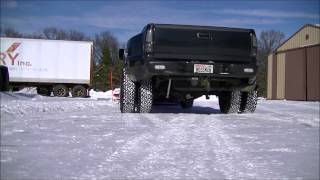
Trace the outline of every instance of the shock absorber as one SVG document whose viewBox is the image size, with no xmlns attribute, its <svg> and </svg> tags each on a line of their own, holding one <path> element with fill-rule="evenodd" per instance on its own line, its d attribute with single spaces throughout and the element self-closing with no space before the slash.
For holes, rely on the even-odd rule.
<svg viewBox="0 0 320 180">
<path fill-rule="evenodd" d="M 172 79 L 170 77 L 168 84 L 166 97 L 168 100 L 169 98 L 171 86 L 171 83 Z"/>
</svg>

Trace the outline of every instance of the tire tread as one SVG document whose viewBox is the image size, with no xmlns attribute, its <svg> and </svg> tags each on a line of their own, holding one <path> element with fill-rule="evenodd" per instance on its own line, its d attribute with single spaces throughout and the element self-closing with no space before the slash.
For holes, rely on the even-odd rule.
<svg viewBox="0 0 320 180">
<path fill-rule="evenodd" d="M 140 86 L 138 92 L 138 104 L 137 106 L 138 112 L 143 113 L 148 113 L 151 111 L 153 102 L 152 85 L 152 81 L 148 79 L 149 80 L 143 80 L 140 82 Z"/>
<path fill-rule="evenodd" d="M 240 91 L 236 91 L 238 90 L 234 91 L 230 91 L 222 92 L 219 96 L 219 101 L 220 111 L 223 113 L 227 114 L 234 113 L 238 113 L 240 108 L 241 95 Z"/>
<path fill-rule="evenodd" d="M 130 80 L 128 76 L 127 71 L 124 67 L 123 70 L 121 78 L 120 97 L 120 111 L 123 113 L 133 113 L 135 110 L 135 104 L 136 88 L 136 84 L 132 81 Z"/>
<path fill-rule="evenodd" d="M 246 92 L 242 92 L 241 95 L 241 100 L 240 113 L 253 113 L 255 111 L 257 104 L 257 91 L 253 90 L 255 91 Z"/>
</svg>

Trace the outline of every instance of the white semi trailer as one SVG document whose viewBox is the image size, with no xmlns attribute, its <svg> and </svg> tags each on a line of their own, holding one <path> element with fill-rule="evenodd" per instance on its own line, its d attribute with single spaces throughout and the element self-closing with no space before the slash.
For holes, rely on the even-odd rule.
<svg viewBox="0 0 320 180">
<path fill-rule="evenodd" d="M 14 88 L 29 87 L 37 87 L 37 92 L 42 95 L 51 95 L 63 97 L 69 96 L 70 91 L 73 97 L 86 97 L 88 94 L 88 88 L 90 88 L 92 79 L 93 53 L 93 43 L 88 41 L 75 41 L 53 40 L 30 39 L 16 38 L 6 38 L 0 37 L 1 45 L 0 65 L 8 66 L 9 74 L 9 85 Z"/>
</svg>

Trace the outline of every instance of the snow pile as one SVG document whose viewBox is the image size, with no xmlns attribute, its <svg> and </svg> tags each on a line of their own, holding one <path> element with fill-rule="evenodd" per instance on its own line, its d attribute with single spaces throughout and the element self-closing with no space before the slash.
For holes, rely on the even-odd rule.
<svg viewBox="0 0 320 180">
<path fill-rule="evenodd" d="M 112 90 L 111 90 L 104 92 L 98 91 L 100 92 L 94 91 L 92 88 L 89 92 L 89 94 L 92 100 L 93 99 L 111 99 L 112 97 Z"/>
<path fill-rule="evenodd" d="M 101 91 L 96 91 L 92 89 L 89 91 L 89 95 L 91 99 L 97 99 L 95 100 L 102 99 L 112 99 L 112 90 L 109 90 L 105 92 Z M 26 87 L 17 92 L 15 92 L 15 94 L 19 93 L 20 94 L 30 94 L 28 95 L 35 94 L 36 96 L 37 92 L 36 87 Z M 218 101 L 218 97 L 214 95 L 209 95 L 210 99 L 207 100 L 205 95 L 202 96 L 194 100 L 199 102 L 204 101 L 213 101 L 217 102 Z M 114 93 L 119 93 L 121 89 L 117 88 L 114 91 Z"/>
<path fill-rule="evenodd" d="M 93 90 L 89 91 L 91 98 L 82 98 L 62 97 L 50 97 L 46 96 L 38 95 L 35 88 L 25 88 L 17 92 L 0 92 L 1 108 L 1 115 L 8 116 L 19 116 L 32 115 L 40 113 L 66 112 L 78 111 L 92 109 L 96 109 L 102 106 L 111 106 L 113 105 L 111 100 L 112 96 L 112 91 L 102 92 L 97 92 Z"/>
<path fill-rule="evenodd" d="M 31 94 L 37 94 L 37 92 L 36 87 L 27 87 L 25 88 L 24 88 L 19 91 L 18 92 L 18 93 Z"/>
<path fill-rule="evenodd" d="M 106 91 L 107 92 L 100 91 L 96 91 L 92 89 L 89 92 L 89 97 L 90 95 L 91 99 L 111 99 L 112 97 L 112 90 Z M 25 88 L 24 88 L 16 92 L 13 93 L 16 94 L 26 94 L 30 95 L 33 94 L 37 95 L 37 92 L 36 87 L 27 87 Z"/>
<path fill-rule="evenodd" d="M 80 98 L 76 99 L 66 98 L 60 98 L 54 97 L 54 101 L 51 97 L 45 97 L 41 98 L 37 97 L 38 98 L 29 98 L 29 100 L 23 99 L 7 101 L 1 101 L 1 115 L 10 115 L 17 116 L 34 115 L 40 113 L 51 113 L 55 112 L 56 113 L 65 112 L 82 111 L 90 109 L 96 109 L 102 106 L 112 106 L 112 103 L 109 101 L 96 101 L 89 99 L 79 100 Z"/>
</svg>

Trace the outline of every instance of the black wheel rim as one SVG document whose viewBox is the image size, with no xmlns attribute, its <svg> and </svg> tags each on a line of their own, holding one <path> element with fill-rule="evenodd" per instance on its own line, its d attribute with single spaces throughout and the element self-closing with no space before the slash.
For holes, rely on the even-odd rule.
<svg viewBox="0 0 320 180">
<path fill-rule="evenodd" d="M 83 97 L 84 95 L 84 91 L 82 89 L 78 89 L 76 92 L 76 96 L 79 97 Z"/>
<path fill-rule="evenodd" d="M 59 90 L 58 88 L 57 95 L 60 96 L 65 96 L 66 94 L 66 90 L 61 88 Z"/>
</svg>

